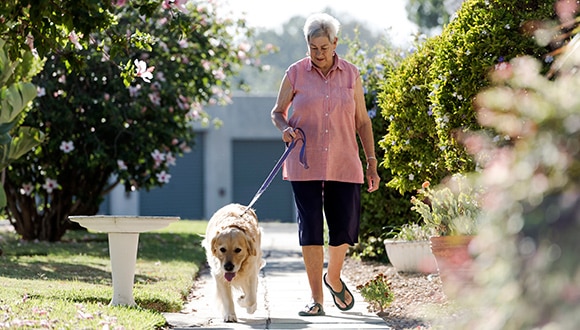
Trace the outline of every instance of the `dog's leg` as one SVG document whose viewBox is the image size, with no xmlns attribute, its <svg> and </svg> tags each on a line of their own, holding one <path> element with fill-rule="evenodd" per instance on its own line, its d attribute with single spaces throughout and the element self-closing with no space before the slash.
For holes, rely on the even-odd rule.
<svg viewBox="0 0 580 330">
<path fill-rule="evenodd" d="M 222 309 L 222 313 L 224 322 L 237 322 L 237 317 L 235 312 L 235 308 L 232 293 L 232 289 L 230 283 L 225 283 L 220 277 L 215 279 L 217 293 L 217 297 L 221 304 Z"/>
<path fill-rule="evenodd" d="M 238 300 L 238 304 L 242 307 L 246 308 L 247 313 L 252 314 L 257 310 L 257 300 L 258 278 L 258 274 L 252 274 L 252 276 L 249 276 L 247 281 L 242 289 L 243 295 Z"/>
</svg>

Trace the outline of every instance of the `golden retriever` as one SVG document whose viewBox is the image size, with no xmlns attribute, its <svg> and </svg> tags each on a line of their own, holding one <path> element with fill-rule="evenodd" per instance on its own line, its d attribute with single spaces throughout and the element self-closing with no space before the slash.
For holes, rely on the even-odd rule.
<svg viewBox="0 0 580 330">
<path fill-rule="evenodd" d="M 216 301 L 222 313 L 224 322 L 237 322 L 233 299 L 233 288 L 242 292 L 237 301 L 241 307 L 245 307 L 247 312 L 251 314 L 257 310 L 257 295 L 259 271 L 266 264 L 262 258 L 261 241 L 261 229 L 258 225 L 258 220 L 255 212 L 251 209 L 246 210 L 245 206 L 238 204 L 228 204 L 220 209 L 210 218 L 202 244 L 206 252 L 207 260 L 215 283 L 216 295 Z"/>
</svg>

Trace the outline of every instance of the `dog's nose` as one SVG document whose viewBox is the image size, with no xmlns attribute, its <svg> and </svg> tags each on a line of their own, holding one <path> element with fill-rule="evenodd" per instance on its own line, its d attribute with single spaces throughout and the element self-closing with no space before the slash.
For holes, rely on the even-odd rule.
<svg viewBox="0 0 580 330">
<path fill-rule="evenodd" d="M 224 268 L 226 271 L 230 271 L 230 272 L 234 270 L 234 264 L 231 262 L 227 262 L 224 264 Z"/>
</svg>

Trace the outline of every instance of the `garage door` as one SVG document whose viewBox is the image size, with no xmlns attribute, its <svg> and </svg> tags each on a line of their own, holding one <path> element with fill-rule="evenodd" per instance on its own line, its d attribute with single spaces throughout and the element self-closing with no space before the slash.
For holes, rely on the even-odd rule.
<svg viewBox="0 0 580 330">
<path fill-rule="evenodd" d="M 275 140 L 233 140 L 233 198 L 235 202 L 248 205 L 267 177 L 284 151 L 284 144 L 279 139 Z M 282 179 L 281 169 L 273 180 L 270 185 L 253 207 L 255 209 L 260 221 L 279 221 L 290 222 L 295 220 L 293 197 L 290 183 Z"/>
<path fill-rule="evenodd" d="M 203 219 L 204 215 L 203 186 L 204 188 L 203 173 L 203 141 L 204 135 L 197 132 L 195 145 L 192 151 L 177 159 L 176 165 L 170 167 L 170 171 L 171 177 L 170 182 L 162 187 L 153 188 L 148 193 L 144 190 L 140 192 L 140 215 L 147 216 L 178 216 L 182 219 Z"/>
</svg>

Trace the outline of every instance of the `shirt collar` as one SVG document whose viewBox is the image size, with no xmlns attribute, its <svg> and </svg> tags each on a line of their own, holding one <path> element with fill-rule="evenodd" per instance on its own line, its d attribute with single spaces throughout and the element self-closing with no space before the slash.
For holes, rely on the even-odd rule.
<svg viewBox="0 0 580 330">
<path fill-rule="evenodd" d="M 343 70 L 343 65 L 341 60 L 338 55 L 338 54 L 335 53 L 334 57 L 335 55 L 336 60 L 333 65 L 329 71 L 330 72 L 336 69 Z M 314 67 L 310 58 L 311 57 L 306 57 L 308 58 L 308 62 L 307 67 L 306 66 L 307 71 L 311 71 Z"/>
</svg>

